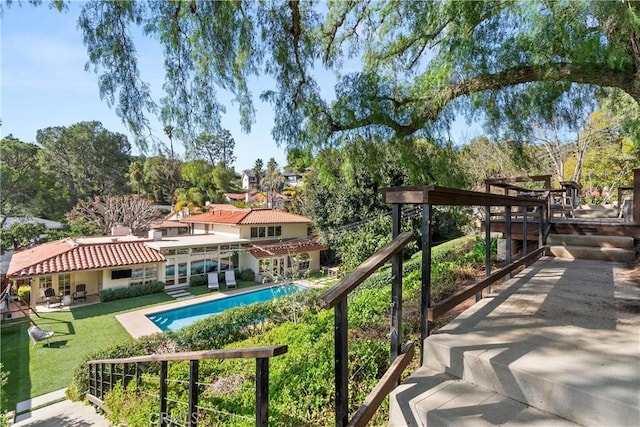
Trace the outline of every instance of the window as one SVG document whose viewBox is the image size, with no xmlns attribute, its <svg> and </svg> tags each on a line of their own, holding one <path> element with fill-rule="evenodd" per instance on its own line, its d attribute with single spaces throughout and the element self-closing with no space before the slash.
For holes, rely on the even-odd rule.
<svg viewBox="0 0 640 427">
<path fill-rule="evenodd" d="M 263 226 L 261 227 L 251 227 L 251 232 L 250 236 L 253 238 L 266 237 L 278 237 L 282 235 L 282 226 Z"/>
<path fill-rule="evenodd" d="M 269 226 L 267 229 L 267 235 L 270 237 L 278 237 L 282 235 L 281 226 Z"/>
<path fill-rule="evenodd" d="M 71 295 L 71 285 L 70 274 L 66 274 L 64 275 L 59 275 L 58 278 L 58 288 L 59 294 L 66 295 Z"/>
<path fill-rule="evenodd" d="M 39 279 L 39 289 L 44 290 L 44 289 L 52 287 L 52 276 L 41 276 Z"/>
<path fill-rule="evenodd" d="M 174 284 L 175 272 L 175 266 L 172 264 L 167 264 L 165 270 L 165 284 L 170 285 Z"/>
<path fill-rule="evenodd" d="M 114 280 L 133 277 L 132 276 L 132 269 L 124 269 L 120 270 L 112 270 L 111 273 L 111 279 Z"/>
<path fill-rule="evenodd" d="M 156 267 L 147 267 L 145 268 L 141 268 L 133 269 L 131 279 L 130 285 L 133 286 L 139 285 L 156 281 L 157 279 L 157 271 Z"/>
<path fill-rule="evenodd" d="M 178 283 L 180 284 L 187 283 L 187 263 L 185 262 L 183 263 L 179 263 L 178 266 Z"/>
<path fill-rule="evenodd" d="M 177 255 L 188 255 L 189 253 L 189 248 L 180 248 L 182 249 L 177 249 L 176 252 Z"/>
</svg>

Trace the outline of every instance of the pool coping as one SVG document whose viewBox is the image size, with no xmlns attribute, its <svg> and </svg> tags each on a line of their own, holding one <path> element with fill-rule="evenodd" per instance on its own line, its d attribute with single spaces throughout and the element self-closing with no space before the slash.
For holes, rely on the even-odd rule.
<svg viewBox="0 0 640 427">
<path fill-rule="evenodd" d="M 216 291 L 210 294 L 199 296 L 165 304 L 153 306 L 138 310 L 119 314 L 115 316 L 118 321 L 133 338 L 138 338 L 158 333 L 163 331 L 150 320 L 146 315 L 169 310 L 211 301 L 231 296 L 238 295 L 272 287 L 278 285 L 278 283 L 269 283 L 246 287 L 245 288 L 222 291 Z M 296 282 L 304 286 L 313 287 L 318 285 L 314 283 L 304 280 L 296 280 Z"/>
</svg>

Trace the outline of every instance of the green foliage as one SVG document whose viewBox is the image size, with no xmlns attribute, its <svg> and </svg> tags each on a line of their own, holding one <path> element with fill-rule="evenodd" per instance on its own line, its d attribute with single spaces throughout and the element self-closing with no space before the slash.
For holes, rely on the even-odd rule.
<svg viewBox="0 0 640 427">
<path fill-rule="evenodd" d="M 153 421 L 158 421 L 158 399 L 140 390 L 135 380 L 131 381 L 125 390 L 120 380 L 116 385 L 105 397 L 105 405 L 109 408 L 109 412 L 106 414 L 108 419 L 117 425 L 123 422 L 128 426 L 135 427 L 146 427 L 153 424 Z"/>
<path fill-rule="evenodd" d="M 191 275 L 189 281 L 189 285 L 190 287 L 194 287 L 203 286 L 207 284 L 207 280 L 206 276 L 198 275 Z"/>
<path fill-rule="evenodd" d="M 18 221 L 13 223 L 7 228 L 2 228 L 2 238 L 0 243 L 1 245 L 2 252 L 9 250 L 17 250 L 30 247 L 43 241 L 43 235 L 45 234 L 46 228 L 45 224 L 38 222 L 20 222 Z"/>
<path fill-rule="evenodd" d="M 134 297 L 164 292 L 165 283 L 158 281 L 150 283 L 147 283 L 139 285 L 112 289 L 104 289 L 99 292 L 99 298 L 100 302 L 105 302 Z"/>
<path fill-rule="evenodd" d="M 59 126 L 38 130 L 36 139 L 42 150 L 38 153 L 41 170 L 54 177 L 58 190 L 67 197 L 62 201 L 67 211 L 79 201 L 96 196 L 122 194 L 128 190 L 126 178 L 129 167 L 128 157 L 131 147 L 125 135 L 108 131 L 97 121 L 75 123 L 68 127 Z"/>
<path fill-rule="evenodd" d="M 7 408 L 7 397 L 5 387 L 7 385 L 9 376 L 9 372 L 4 370 L 4 367 L 2 363 L 0 363 L 0 427 L 5 427 L 9 425 L 6 418 Z"/>
<path fill-rule="evenodd" d="M 484 113 L 493 117 L 526 110 L 543 116 L 565 92 L 574 95 L 577 101 L 593 97 L 593 87 L 617 87 L 639 100 L 635 46 L 640 6 L 635 2 L 609 1 L 577 2 L 568 7 L 566 2 L 502 2 L 488 1 L 404 2 L 382 0 L 371 2 L 331 2 L 325 7 L 311 3 L 235 2 L 136 3 L 92 2 L 84 3 L 79 23 L 88 50 L 90 66 L 100 73 L 99 87 L 102 97 L 112 104 L 136 136 L 143 136 L 148 126 L 147 113 L 159 113 L 165 123 L 173 123 L 187 141 L 192 141 L 202 130 L 219 129 L 225 108 L 218 94 L 230 92 L 239 109 L 241 127 L 247 131 L 255 120 L 254 101 L 249 83 L 255 76 L 267 75 L 275 81 L 275 88 L 260 93 L 261 100 L 272 103 L 275 113 L 273 136 L 282 146 L 325 147 L 339 144 L 342 137 L 379 135 L 386 139 L 417 134 L 437 135 L 445 139 L 454 113 L 462 111 L 472 118 Z M 164 55 L 166 97 L 156 102 L 138 67 L 133 28 L 142 27 L 146 35 L 162 44 Z M 330 94 L 319 84 L 320 70 L 327 69 L 341 77 Z M 363 65 L 353 71 L 353 62 Z"/>
<path fill-rule="evenodd" d="M 17 291 L 18 297 L 23 304 L 29 305 L 30 303 L 30 299 L 31 287 L 29 286 L 20 286 Z"/>
<path fill-rule="evenodd" d="M 37 165 L 37 157 L 40 150 L 36 145 L 26 143 L 9 136 L 0 140 L 0 175 L 2 179 L 2 185 L 0 185 L 0 216 L 5 217 L 36 213 L 36 196 L 40 194 L 40 179 L 41 173 Z"/>
<path fill-rule="evenodd" d="M 255 281 L 255 274 L 253 270 L 248 268 L 240 271 L 239 274 L 238 279 L 244 281 Z"/>
</svg>

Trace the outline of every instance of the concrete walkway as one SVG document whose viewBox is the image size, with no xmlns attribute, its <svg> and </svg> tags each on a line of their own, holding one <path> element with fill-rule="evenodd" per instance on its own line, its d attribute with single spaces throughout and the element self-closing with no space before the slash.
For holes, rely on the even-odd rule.
<svg viewBox="0 0 640 427">
<path fill-rule="evenodd" d="M 93 406 L 89 405 L 85 405 L 81 402 L 72 402 L 68 400 L 59 402 L 17 417 L 14 427 L 30 426 L 33 427 L 107 427 L 111 425 L 105 418 L 98 414 Z"/>
<path fill-rule="evenodd" d="M 574 425 L 600 427 L 640 426 L 640 285 L 626 278 L 625 264 L 590 260 L 567 260 L 545 257 L 521 272 L 494 293 L 466 311 L 426 340 L 425 364 L 394 391 L 390 400 L 390 426 L 439 425 L 462 426 L 527 426 Z"/>
</svg>

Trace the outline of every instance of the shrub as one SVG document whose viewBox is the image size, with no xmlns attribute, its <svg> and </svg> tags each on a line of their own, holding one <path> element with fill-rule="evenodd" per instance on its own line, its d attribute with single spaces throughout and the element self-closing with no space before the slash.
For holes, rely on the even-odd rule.
<svg viewBox="0 0 640 427">
<path fill-rule="evenodd" d="M 239 272 L 239 280 L 246 281 L 255 281 L 255 274 L 253 270 L 249 269 L 245 269 Z"/>
<path fill-rule="evenodd" d="M 159 281 L 129 287 L 110 289 L 105 289 L 99 292 L 99 298 L 100 302 L 106 302 L 120 299 L 129 298 L 164 292 L 164 283 Z"/>
<path fill-rule="evenodd" d="M 192 276 L 191 275 L 189 284 L 191 288 L 192 287 L 204 286 L 207 282 L 206 276 L 198 275 L 196 276 Z"/>
<path fill-rule="evenodd" d="M 27 305 L 30 304 L 30 297 L 31 287 L 29 286 L 20 286 L 18 289 L 18 297 L 20 301 Z"/>
</svg>

